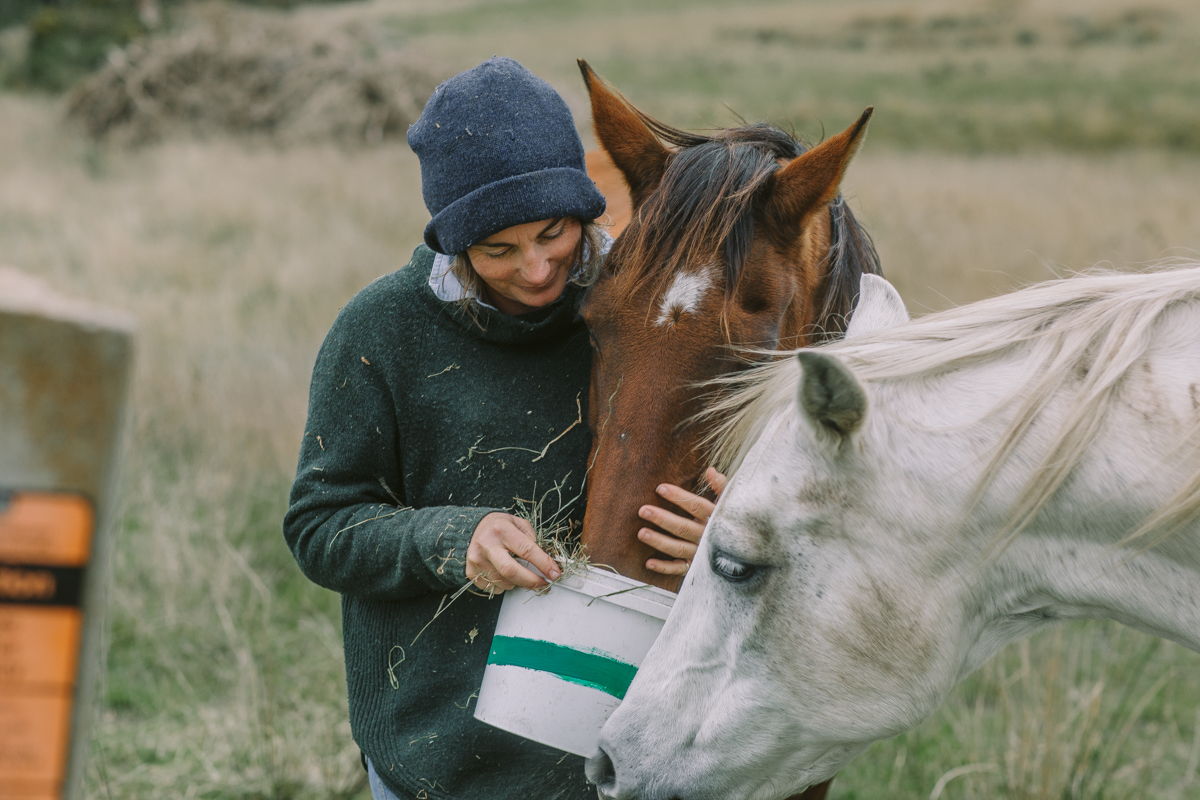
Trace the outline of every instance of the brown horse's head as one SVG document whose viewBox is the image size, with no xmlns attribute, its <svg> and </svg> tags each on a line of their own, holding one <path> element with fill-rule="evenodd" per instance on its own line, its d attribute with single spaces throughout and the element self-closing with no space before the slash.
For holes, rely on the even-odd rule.
<svg viewBox="0 0 1200 800">
<path fill-rule="evenodd" d="M 582 312 L 593 338 L 594 355 L 588 416 L 593 434 L 583 539 L 593 562 L 611 566 L 627 576 L 676 591 L 681 580 L 644 569 L 647 558 L 663 557 L 636 539 L 641 505 L 671 506 L 654 493 L 660 482 L 698 489 L 706 460 L 701 444 L 706 430 L 695 421 L 704 399 L 703 382 L 745 366 L 752 350 L 794 348 L 842 331 L 853 305 L 862 272 L 879 272 L 873 247 L 837 194 L 841 177 L 864 135 L 870 109 L 850 128 L 810 150 L 784 131 L 765 125 L 750 125 L 701 136 L 670 128 L 638 111 L 579 62 L 590 94 L 597 138 L 628 183 L 633 219 L 612 248 L 598 282 L 589 290 Z"/>
</svg>

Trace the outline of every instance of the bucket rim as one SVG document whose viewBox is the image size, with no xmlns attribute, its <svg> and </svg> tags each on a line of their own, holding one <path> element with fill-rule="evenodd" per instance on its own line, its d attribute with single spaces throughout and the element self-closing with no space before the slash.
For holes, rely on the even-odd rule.
<svg viewBox="0 0 1200 800">
<path fill-rule="evenodd" d="M 593 602 L 598 600 L 665 620 L 669 614 L 677 595 L 664 589 L 611 572 L 594 567 L 586 567 L 581 570 L 569 573 L 550 584 L 541 594 L 547 596 L 558 587 L 591 597 Z M 540 575 L 540 571 L 520 558 L 521 563 Z"/>
</svg>

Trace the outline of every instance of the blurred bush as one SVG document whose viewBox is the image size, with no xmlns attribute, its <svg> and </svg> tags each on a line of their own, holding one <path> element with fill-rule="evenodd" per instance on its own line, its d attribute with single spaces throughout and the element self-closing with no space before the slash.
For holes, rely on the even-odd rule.
<svg viewBox="0 0 1200 800">
<path fill-rule="evenodd" d="M 408 125 L 415 121 L 438 81 L 437 68 L 407 51 L 388 45 L 370 25 L 335 26 L 306 23 L 296 15 L 210 3 L 179 10 L 171 31 L 151 35 L 109 52 L 102 67 L 76 84 L 67 98 L 67 113 L 95 139 L 115 139 L 131 145 L 144 144 L 176 132 L 202 136 L 213 134 L 267 137 L 279 143 L 334 140 L 347 144 L 376 144 L 388 140 L 403 140 Z"/>
<path fill-rule="evenodd" d="M 123 46 L 146 31 L 146 25 L 140 17 L 137 0 L 81 0 L 57 5 L 44 5 L 36 9 L 26 23 L 29 35 L 24 65 L 15 76 L 17 83 L 53 91 L 62 91 L 102 63 L 109 50 Z"/>
<path fill-rule="evenodd" d="M 44 4 L 38 0 L 0 0 L 0 30 L 12 26 L 25 24 L 35 11 Z"/>
<path fill-rule="evenodd" d="M 122 48 L 144 34 L 170 22 L 172 9 L 182 4 L 177 0 L 0 0 L 0 29 L 23 28 L 25 32 L 18 37 L 17 31 L 6 31 L 7 37 L 0 33 L 0 85 L 61 92 L 103 64 L 110 52 Z M 241 0 L 242 4 L 281 9 L 299 5 L 306 0 Z"/>
</svg>

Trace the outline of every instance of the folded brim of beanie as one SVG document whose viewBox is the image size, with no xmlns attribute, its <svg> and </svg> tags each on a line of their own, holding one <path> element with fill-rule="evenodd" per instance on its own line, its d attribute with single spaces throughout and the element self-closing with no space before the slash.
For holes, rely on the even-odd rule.
<svg viewBox="0 0 1200 800">
<path fill-rule="evenodd" d="M 556 167 L 513 176 L 482 186 L 442 209 L 428 224 L 424 233 L 425 243 L 436 252 L 451 255 L 459 253 L 490 235 L 513 226 L 542 220 L 573 216 L 581 220 L 592 220 L 604 214 L 607 202 L 585 171 L 568 167 Z"/>
</svg>

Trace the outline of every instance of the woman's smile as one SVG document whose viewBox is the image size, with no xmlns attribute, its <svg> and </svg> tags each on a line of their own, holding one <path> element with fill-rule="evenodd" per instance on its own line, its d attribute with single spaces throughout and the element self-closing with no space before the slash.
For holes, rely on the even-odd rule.
<svg viewBox="0 0 1200 800">
<path fill-rule="evenodd" d="M 571 216 L 522 224 L 501 230 L 469 248 L 467 252 L 471 265 L 485 284 L 485 300 L 503 312 L 512 315 L 524 314 L 552 303 L 562 295 L 579 247 L 582 229 L 579 221 Z"/>
</svg>

